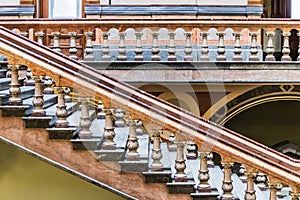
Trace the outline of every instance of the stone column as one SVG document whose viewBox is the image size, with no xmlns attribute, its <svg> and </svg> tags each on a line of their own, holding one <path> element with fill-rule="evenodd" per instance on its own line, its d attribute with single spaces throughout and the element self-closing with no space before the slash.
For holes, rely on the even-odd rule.
<svg viewBox="0 0 300 200">
<path fill-rule="evenodd" d="M 93 51 L 93 47 L 92 40 L 93 32 L 85 32 L 86 40 L 85 55 L 84 60 L 89 61 L 94 61 Z"/>
<path fill-rule="evenodd" d="M 267 56 L 266 56 L 265 60 L 268 61 L 275 61 L 275 56 L 273 55 L 274 53 L 274 47 L 273 42 L 274 32 L 267 32 L 266 34 L 268 38 L 268 43 L 266 49 Z"/>
<path fill-rule="evenodd" d="M 201 35 L 199 36 L 202 36 L 202 40 L 201 53 L 202 54 L 200 58 L 201 61 L 210 61 L 209 54 L 208 56 L 209 52 L 207 41 L 207 38 L 209 34 L 210 33 L 204 32 L 199 34 Z"/>
<path fill-rule="evenodd" d="M 176 61 L 176 51 L 175 40 L 174 40 L 176 33 L 174 32 L 170 32 L 168 33 L 169 37 L 169 43 L 170 41 L 168 48 L 168 61 Z"/>
<path fill-rule="evenodd" d="M 185 53 L 184 60 L 187 61 L 193 61 L 192 51 L 191 38 L 191 36 L 194 34 L 191 32 L 186 32 L 184 33 L 186 37 Z"/>
<path fill-rule="evenodd" d="M 90 130 L 91 123 L 89 113 L 89 98 L 85 97 L 80 97 L 79 100 L 81 103 L 81 110 L 80 123 L 79 125 L 81 129 L 79 132 L 79 138 L 82 139 L 88 139 L 92 138 L 92 132 Z"/>
<path fill-rule="evenodd" d="M 289 32 L 284 32 L 282 33 L 283 39 L 283 46 L 282 51 L 283 57 L 282 55 L 281 61 L 290 61 L 292 60 L 289 54 L 290 54 L 289 38 L 291 35 L 291 33 Z"/>
<path fill-rule="evenodd" d="M 152 53 L 151 60 L 154 61 L 160 61 L 161 59 L 159 55 L 160 49 L 159 51 L 158 40 L 159 33 L 158 32 L 154 32 L 152 33 L 153 39 Z"/>
<path fill-rule="evenodd" d="M 68 33 L 70 37 L 70 44 L 69 53 L 70 53 L 69 57 L 73 59 L 78 60 L 78 58 L 76 54 L 77 52 L 76 44 L 76 40 L 77 32 L 70 32 Z"/>
<path fill-rule="evenodd" d="M 58 100 L 56 108 L 57 108 L 56 113 L 56 117 L 57 115 L 58 119 L 55 123 L 55 127 L 58 128 L 66 128 L 70 125 L 69 124 L 67 120 L 68 113 L 66 109 L 65 98 L 65 96 L 64 91 L 62 87 L 59 87 L 57 90 Z"/>
<path fill-rule="evenodd" d="M 133 120 L 128 120 L 127 123 L 128 123 L 130 127 L 129 131 L 129 135 L 127 145 L 127 149 L 128 147 L 129 151 L 127 155 L 127 160 L 140 160 L 139 153 L 138 154 L 137 150 L 139 146 L 136 130 L 136 125 L 137 121 Z"/>
<path fill-rule="evenodd" d="M 224 37 L 225 33 L 221 32 L 218 32 L 217 35 L 219 38 L 218 50 L 216 51 L 218 52 L 217 59 L 215 60 L 220 61 L 226 61 L 225 52 Z"/>
<path fill-rule="evenodd" d="M 240 42 L 241 33 L 237 32 L 235 33 L 233 33 L 233 35 L 235 38 L 235 42 L 234 53 L 233 60 L 236 61 L 243 61 L 243 59 L 241 55 L 242 51 L 241 45 Z"/>
<path fill-rule="evenodd" d="M 300 33 L 297 33 L 297 35 L 299 38 L 299 45 L 298 50 L 299 56 L 297 57 L 297 61 L 300 61 Z"/>
<path fill-rule="evenodd" d="M 114 142 L 115 134 L 113 123 L 113 110 L 111 109 L 103 109 L 103 111 L 105 114 L 105 120 L 104 137 L 104 141 L 102 147 L 102 149 L 107 150 L 115 150 L 116 148 L 116 143 Z"/>
<path fill-rule="evenodd" d="M 37 38 L 37 42 L 41 45 L 43 45 L 43 41 L 45 33 L 43 32 L 36 32 L 35 35 Z"/>
<path fill-rule="evenodd" d="M 52 32 L 51 34 L 53 37 L 53 50 L 57 52 L 61 52 L 60 46 L 59 43 L 60 32 Z"/>
<path fill-rule="evenodd" d="M 254 186 L 254 181 L 256 177 L 256 173 L 246 173 L 248 172 L 245 173 L 247 177 L 247 187 L 245 193 L 245 200 L 256 200 L 256 196 L 255 191 L 256 193 Z"/>
<path fill-rule="evenodd" d="M 110 34 L 111 33 L 103 32 L 102 34 L 103 38 L 102 53 L 102 61 L 110 61 L 109 48 L 108 41 L 108 37 Z"/>
<path fill-rule="evenodd" d="M 34 76 L 35 84 L 35 89 L 32 103 L 34 107 L 34 108 L 31 113 L 31 116 L 34 117 L 40 117 L 45 116 L 46 113 L 44 109 L 43 108 L 43 104 L 44 106 L 45 102 L 43 98 L 43 83 L 41 79 L 42 78 L 38 76 Z"/>
<path fill-rule="evenodd" d="M 143 53 L 142 44 L 141 38 L 143 34 L 142 32 L 137 32 L 135 33 L 136 37 L 136 47 L 135 52 L 136 54 L 134 58 L 135 61 L 143 61 L 144 59 L 142 53 Z"/>
<path fill-rule="evenodd" d="M 11 76 L 11 83 L 9 84 L 10 88 L 9 89 L 10 97 L 8 101 L 8 104 L 11 105 L 22 105 L 22 101 L 19 95 L 21 92 L 20 86 L 18 78 L 18 70 L 20 66 L 21 65 L 15 64 L 9 64 L 8 67 L 9 70 L 10 68 Z"/>
<path fill-rule="evenodd" d="M 221 197 L 223 199 L 229 200 L 233 200 L 234 198 L 232 193 L 233 187 L 231 175 L 232 174 L 231 169 L 233 165 L 233 163 L 223 162 L 221 163 L 224 169 L 224 178 L 222 186 L 223 193 Z"/>
<path fill-rule="evenodd" d="M 153 145 L 151 157 L 153 160 L 152 164 L 151 165 L 151 170 L 154 171 L 162 171 L 163 169 L 163 164 L 161 163 L 161 159 L 163 156 L 161 151 L 162 151 L 161 147 L 160 134 L 161 131 L 153 131 L 152 135 L 153 137 Z"/>
<path fill-rule="evenodd" d="M 249 60 L 250 61 L 259 61 L 259 58 L 257 54 L 258 54 L 257 39 L 258 33 L 256 32 L 252 32 L 248 34 L 251 36 L 251 42 L 250 55 L 251 53 Z"/>
<path fill-rule="evenodd" d="M 125 32 L 121 32 L 119 33 L 120 41 L 119 48 L 118 50 L 119 54 L 117 58 L 120 61 L 125 61 L 127 60 L 126 53 L 125 38 L 126 34 Z"/>
<path fill-rule="evenodd" d="M 210 154 L 207 152 L 201 152 L 200 155 L 200 168 L 198 177 L 199 181 L 199 183 L 197 187 L 197 190 L 200 192 L 210 192 L 211 189 L 209 184 L 208 182 L 210 178 L 207 162 L 207 156 Z"/>
<path fill-rule="evenodd" d="M 176 171 L 175 176 L 175 181 L 178 182 L 182 182 L 186 181 L 186 178 L 187 176 L 184 171 L 186 168 L 186 166 L 184 156 L 184 144 L 182 142 L 178 142 L 177 145 L 177 154 L 175 162 L 175 167 Z"/>
</svg>

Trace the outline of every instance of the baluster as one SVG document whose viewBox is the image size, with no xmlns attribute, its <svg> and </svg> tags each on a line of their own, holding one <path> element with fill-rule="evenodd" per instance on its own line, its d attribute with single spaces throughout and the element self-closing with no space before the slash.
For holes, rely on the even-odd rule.
<svg viewBox="0 0 300 200">
<path fill-rule="evenodd" d="M 80 121 L 79 125 L 81 129 L 79 132 L 79 138 L 84 139 L 88 139 L 92 138 L 92 132 L 90 130 L 91 123 L 89 113 L 89 98 L 84 97 L 80 97 L 79 100 L 81 103 L 81 112 Z"/>
<path fill-rule="evenodd" d="M 51 77 L 47 76 L 45 76 L 44 79 L 44 85 L 45 87 L 43 91 L 44 94 L 54 94 L 54 91 L 52 87 L 51 87 L 53 83 L 53 81 Z"/>
<path fill-rule="evenodd" d="M 159 61 L 161 60 L 159 55 L 160 49 L 159 51 L 158 40 L 159 33 L 158 32 L 154 32 L 152 33 L 153 39 L 152 53 L 151 60 L 154 61 Z"/>
<path fill-rule="evenodd" d="M 122 110 L 118 108 L 118 110 L 117 108 L 114 112 L 115 119 L 116 117 L 114 125 L 117 127 L 123 127 L 125 126 L 124 115 L 125 117 L 125 112 Z"/>
<path fill-rule="evenodd" d="M 299 41 L 298 52 L 299 56 L 297 57 L 297 61 L 300 61 L 300 33 L 297 33 L 298 38 L 299 36 Z"/>
<path fill-rule="evenodd" d="M 45 33 L 43 32 L 36 32 L 35 35 L 37 38 L 37 42 L 41 45 L 43 45 L 43 41 Z"/>
<path fill-rule="evenodd" d="M 108 37 L 110 34 L 111 33 L 103 32 L 102 34 L 103 38 L 102 53 L 102 61 L 110 61 L 109 48 L 108 41 Z"/>
<path fill-rule="evenodd" d="M 151 170 L 154 171 L 162 171 L 163 169 L 163 163 L 162 165 L 161 160 L 163 156 L 161 150 L 162 152 L 161 146 L 160 135 L 161 131 L 153 131 L 152 135 L 153 137 L 153 145 L 151 157 L 153 160 L 152 164 L 151 165 Z"/>
<path fill-rule="evenodd" d="M 226 61 L 225 52 L 224 37 L 225 33 L 221 32 L 218 32 L 217 35 L 219 38 L 218 50 L 216 51 L 218 52 L 217 59 L 215 60 L 220 61 Z"/>
<path fill-rule="evenodd" d="M 223 199 L 229 200 L 233 200 L 234 198 L 232 193 L 233 187 L 231 175 L 231 169 L 233 165 L 233 163 L 223 162 L 221 163 L 224 169 L 224 178 L 222 186 L 223 193 L 221 197 Z"/>
<path fill-rule="evenodd" d="M 31 113 L 31 116 L 34 117 L 40 117 L 45 116 L 46 113 L 44 109 L 43 108 L 43 104 L 44 106 L 45 102 L 43 98 L 43 83 L 41 79 L 42 78 L 38 76 L 34 76 L 35 84 L 35 89 L 32 103 L 34 107 L 34 108 Z"/>
<path fill-rule="evenodd" d="M 290 32 L 284 32 L 282 33 L 283 39 L 283 46 L 282 51 L 283 57 L 282 55 L 281 61 L 290 61 L 292 60 L 289 54 L 290 54 L 289 38 L 291 34 Z"/>
<path fill-rule="evenodd" d="M 144 132 L 143 128 L 143 124 L 141 120 L 139 118 L 137 121 L 136 127 L 136 131 L 138 135 L 142 135 Z"/>
<path fill-rule="evenodd" d="M 142 53 L 143 53 L 142 44 L 141 38 L 143 34 L 142 32 L 135 32 L 136 38 L 136 47 L 135 52 L 136 54 L 134 60 L 137 61 L 143 61 L 144 59 Z"/>
<path fill-rule="evenodd" d="M 266 34 L 268 38 L 268 43 L 266 49 L 266 51 L 267 55 L 265 60 L 268 61 L 275 61 L 275 56 L 273 55 L 274 53 L 274 47 L 273 42 L 274 32 L 267 32 Z"/>
<path fill-rule="evenodd" d="M 207 41 L 207 38 L 209 34 L 210 33 L 204 32 L 199 34 L 201 35 L 199 36 L 202 36 L 202 40 L 201 53 L 202 54 L 200 58 L 201 61 L 210 61 L 209 54 L 208 56 L 209 52 Z"/>
<path fill-rule="evenodd" d="M 119 35 L 120 39 L 119 50 L 118 49 L 119 54 L 117 59 L 120 61 L 125 61 L 127 60 L 126 56 L 126 52 L 125 39 L 126 33 L 122 32 L 120 32 Z"/>
<path fill-rule="evenodd" d="M 71 102 L 71 98 L 69 94 L 70 94 L 71 90 L 69 87 L 63 87 L 64 92 L 65 96 L 64 95 L 65 99 L 66 104 L 67 103 Z"/>
<path fill-rule="evenodd" d="M 272 183 L 268 183 L 268 185 L 270 189 L 270 193 L 269 200 L 276 200 L 277 198 L 277 190 L 276 185 L 278 184 Z"/>
<path fill-rule="evenodd" d="M 11 105 L 22 105 L 22 101 L 19 95 L 21 91 L 19 82 L 18 77 L 19 77 L 18 72 L 18 68 L 19 70 L 20 65 L 16 64 L 10 64 L 9 66 L 8 64 L 8 69 L 10 69 L 11 75 L 11 82 L 9 86 L 11 87 L 9 89 L 10 97 L 8 101 L 8 104 Z"/>
<path fill-rule="evenodd" d="M 256 173 L 247 173 L 246 171 L 245 175 L 247 176 L 247 187 L 245 193 L 245 197 L 244 195 L 245 200 L 255 200 L 256 198 L 256 196 L 255 191 L 256 193 L 254 186 L 254 181 L 256 177 Z"/>
<path fill-rule="evenodd" d="M 191 36 L 194 34 L 191 32 L 185 32 L 184 34 L 186 37 L 185 53 L 184 60 L 187 61 L 193 61 L 192 51 L 191 38 Z"/>
<path fill-rule="evenodd" d="M 69 124 L 67 120 L 68 113 L 66 109 L 65 98 L 65 96 L 64 91 L 62 87 L 58 87 L 60 88 L 57 88 L 57 96 L 58 94 L 57 100 L 57 104 L 56 109 L 57 107 L 56 113 L 56 117 L 57 115 L 58 119 L 55 123 L 55 127 L 58 128 L 66 128 L 70 125 Z"/>
<path fill-rule="evenodd" d="M 208 168 L 213 168 L 214 166 L 213 158 L 213 154 L 214 153 L 210 152 L 207 157 L 207 160 Z"/>
<path fill-rule="evenodd" d="M 258 54 L 257 39 L 258 34 L 257 32 L 253 32 L 248 34 L 251 36 L 251 42 L 250 55 L 251 53 L 249 60 L 250 61 L 259 61 L 259 58 L 257 54 Z"/>
<path fill-rule="evenodd" d="M 170 44 L 169 42 L 168 52 L 169 56 L 168 54 L 168 61 L 176 61 L 176 48 L 174 39 L 176 34 L 175 32 L 170 32 L 168 33 L 169 37 L 169 40 Z"/>
<path fill-rule="evenodd" d="M 199 183 L 197 187 L 198 191 L 201 192 L 210 192 L 211 190 L 210 186 L 208 182 L 210 178 L 209 172 L 208 168 L 207 157 L 209 154 L 209 152 L 201 152 L 200 155 L 200 168 L 198 177 Z"/>
<path fill-rule="evenodd" d="M 105 120 L 104 137 L 104 141 L 102 147 L 102 149 L 107 150 L 114 150 L 116 149 L 116 145 L 115 141 L 114 143 L 115 133 L 113 125 L 113 110 L 111 109 L 103 109 L 103 111 L 105 114 Z"/>
<path fill-rule="evenodd" d="M 92 40 L 93 32 L 85 32 L 86 40 L 85 55 L 84 60 L 88 61 L 92 61 L 94 60 L 93 51 L 93 47 Z"/>
<path fill-rule="evenodd" d="M 59 43 L 60 32 L 52 32 L 51 34 L 53 37 L 53 50 L 57 52 L 61 52 L 60 46 Z"/>
<path fill-rule="evenodd" d="M 187 144 L 187 152 L 188 152 L 186 156 L 188 160 L 189 159 L 197 159 L 198 155 L 198 148 L 196 144 L 192 141 L 188 141 Z"/>
<path fill-rule="evenodd" d="M 172 133 L 170 133 L 169 136 L 169 142 L 168 149 L 171 153 L 172 152 L 176 151 L 177 147 L 175 143 L 176 139 L 174 134 Z"/>
<path fill-rule="evenodd" d="M 127 160 L 133 160 L 135 161 L 140 160 L 139 153 L 138 154 L 137 150 L 139 146 L 136 130 L 136 125 L 137 121 L 135 120 L 128 120 L 127 123 L 128 123 L 130 127 L 129 131 L 129 135 L 127 145 L 127 149 L 128 147 L 129 151 L 127 155 Z"/>
<path fill-rule="evenodd" d="M 28 67 L 26 75 L 27 78 L 26 83 L 25 85 L 28 86 L 34 86 L 35 84 L 35 82 L 32 77 L 32 72 Z"/>
<path fill-rule="evenodd" d="M 69 57 L 73 59 L 78 60 L 78 58 L 76 54 L 77 52 L 76 44 L 76 40 L 77 32 L 70 32 L 68 33 L 70 37 L 70 44 L 69 53 L 70 53 Z"/>
<path fill-rule="evenodd" d="M 177 145 L 177 153 L 175 162 L 175 166 L 176 172 L 174 176 L 176 182 L 182 182 L 186 181 L 186 178 L 187 176 L 184 171 L 186 168 L 186 166 L 184 156 L 184 144 L 182 142 L 178 142 Z"/>
<path fill-rule="evenodd" d="M 243 61 L 243 59 L 241 55 L 242 51 L 241 45 L 240 42 L 241 33 L 237 32 L 235 33 L 233 33 L 233 35 L 235 38 L 235 42 L 234 53 L 233 60 L 236 61 Z"/>
<path fill-rule="evenodd" d="M 240 165 L 239 173 L 239 177 L 242 182 L 245 183 L 247 182 L 247 177 L 245 173 L 246 170 L 244 166 L 242 165 Z"/>
<path fill-rule="evenodd" d="M 263 173 L 257 173 L 256 182 L 257 180 L 257 186 L 261 189 L 259 190 L 265 191 L 266 189 L 266 180 L 267 182 L 266 175 Z"/>
</svg>

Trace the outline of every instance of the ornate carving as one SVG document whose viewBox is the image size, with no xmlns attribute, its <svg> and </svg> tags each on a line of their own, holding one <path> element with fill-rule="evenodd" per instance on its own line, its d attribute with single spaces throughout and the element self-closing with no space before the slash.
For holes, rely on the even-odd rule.
<svg viewBox="0 0 300 200">
<path fill-rule="evenodd" d="M 194 34 L 191 32 L 185 32 L 184 34 L 186 38 L 185 53 L 184 60 L 187 61 L 193 61 L 192 51 L 191 38 L 191 36 Z"/>
<path fill-rule="evenodd" d="M 161 59 L 159 55 L 160 49 L 159 51 L 158 40 L 159 33 L 158 32 L 154 32 L 152 33 L 153 39 L 152 53 L 151 60 L 154 61 L 160 61 Z"/>
<path fill-rule="evenodd" d="M 154 171 L 162 171 L 163 169 L 163 163 L 162 165 L 161 160 L 163 156 L 161 151 L 162 151 L 160 144 L 160 133 L 163 131 L 159 130 L 159 131 L 154 130 L 152 133 L 153 141 L 153 145 L 151 157 L 153 160 L 152 164 L 151 165 L 151 170 Z"/>
<path fill-rule="evenodd" d="M 174 39 L 176 34 L 175 32 L 170 32 L 168 33 L 169 37 L 169 41 L 168 52 L 169 55 L 168 56 L 168 61 L 176 61 L 176 48 Z"/>
<path fill-rule="evenodd" d="M 217 61 L 226 61 L 225 52 L 224 37 L 225 33 L 221 32 L 218 32 L 217 35 L 219 38 L 218 51 L 217 49 L 218 54 L 217 57 Z"/>
<path fill-rule="evenodd" d="M 143 52 L 141 40 L 141 38 L 143 34 L 142 32 L 137 32 L 135 33 L 136 37 L 136 47 L 135 52 L 136 54 L 134 60 L 137 61 L 143 61 L 144 59 L 142 54 Z"/>
</svg>

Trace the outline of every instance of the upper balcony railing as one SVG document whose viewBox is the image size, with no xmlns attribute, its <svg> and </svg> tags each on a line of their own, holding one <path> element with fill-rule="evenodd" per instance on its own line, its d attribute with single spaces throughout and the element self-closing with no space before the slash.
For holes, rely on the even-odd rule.
<svg viewBox="0 0 300 200">
<path fill-rule="evenodd" d="M 300 35 L 300 21 L 287 19 L 240 19 L 222 20 L 218 19 L 186 20 L 159 19 L 155 20 L 127 20 L 93 19 L 59 20 L 38 19 L 16 20 L 0 20 L 0 25 L 15 31 L 40 43 L 50 47 L 75 59 L 85 60 L 106 61 L 265 61 L 300 61 L 299 53 L 300 49 L 299 41 Z"/>
</svg>

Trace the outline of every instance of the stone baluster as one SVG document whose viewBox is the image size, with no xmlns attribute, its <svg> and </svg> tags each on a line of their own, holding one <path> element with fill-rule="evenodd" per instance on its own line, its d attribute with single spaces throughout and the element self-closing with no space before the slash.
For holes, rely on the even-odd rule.
<svg viewBox="0 0 300 200">
<path fill-rule="evenodd" d="M 77 52 L 76 44 L 76 40 L 77 32 L 70 32 L 68 33 L 70 37 L 70 44 L 69 53 L 70 53 L 69 57 L 73 59 L 78 60 L 78 58 L 76 54 Z"/>
<path fill-rule="evenodd" d="M 182 142 L 178 142 L 177 145 L 177 153 L 175 162 L 175 166 L 176 172 L 174 176 L 176 182 L 182 182 L 186 181 L 186 177 L 187 177 L 186 173 L 184 172 L 186 168 L 186 165 L 184 157 L 184 144 Z"/>
<path fill-rule="evenodd" d="M 268 38 L 268 42 L 267 44 L 266 51 L 267 55 L 265 59 L 267 61 L 274 61 L 276 60 L 274 54 L 273 56 L 274 52 L 274 47 L 273 42 L 274 32 L 267 32 L 266 34 Z"/>
<path fill-rule="evenodd" d="M 35 88 L 33 98 L 34 96 L 32 103 L 34 108 L 33 109 L 31 113 L 31 116 L 34 117 L 40 117 L 45 116 L 46 113 L 44 109 L 43 108 L 43 104 L 44 106 L 45 102 L 43 98 L 43 84 L 44 84 L 39 76 L 34 76 L 35 84 Z"/>
<path fill-rule="evenodd" d="M 171 153 L 172 152 L 176 151 L 177 147 L 175 143 L 176 139 L 174 134 L 172 133 L 170 133 L 169 136 L 169 142 L 168 149 Z"/>
<path fill-rule="evenodd" d="M 41 45 L 43 45 L 43 41 L 45 34 L 44 32 L 36 32 L 35 35 L 37 38 L 37 42 Z"/>
<path fill-rule="evenodd" d="M 284 32 L 282 33 L 283 39 L 283 44 L 282 51 L 283 57 L 282 55 L 281 61 L 290 61 L 292 60 L 289 54 L 290 54 L 289 38 L 291 35 L 291 33 L 289 32 Z"/>
<path fill-rule="evenodd" d="M 266 180 L 267 182 L 266 175 L 263 173 L 257 173 L 257 175 L 256 179 L 257 185 L 260 189 L 260 190 L 265 191 L 266 189 Z"/>
<path fill-rule="evenodd" d="M 192 51 L 191 38 L 191 36 L 194 34 L 191 32 L 185 32 L 184 34 L 186 38 L 185 53 L 184 60 L 187 61 L 193 61 Z"/>
<path fill-rule="evenodd" d="M 121 32 L 119 33 L 120 41 L 119 48 L 118 50 L 119 54 L 117 59 L 120 61 L 125 61 L 127 60 L 126 53 L 125 38 L 126 34 L 125 32 Z"/>
<path fill-rule="evenodd" d="M 35 85 L 35 81 L 34 81 L 32 76 L 32 72 L 28 67 L 26 75 L 27 78 L 26 83 L 25 85 L 28 86 L 34 86 Z"/>
<path fill-rule="evenodd" d="M 53 83 L 53 81 L 51 77 L 47 76 L 45 76 L 44 79 L 44 87 L 45 87 L 43 91 L 44 94 L 54 94 L 54 91 L 52 87 L 51 87 Z"/>
<path fill-rule="evenodd" d="M 235 33 L 233 33 L 233 35 L 235 38 L 234 54 L 233 59 L 235 61 L 243 61 L 243 59 L 241 55 L 242 51 L 241 45 L 240 42 L 241 33 L 237 32 Z"/>
<path fill-rule="evenodd" d="M 143 128 L 143 124 L 141 120 L 139 119 L 137 120 L 136 129 L 137 135 L 142 135 L 144 132 Z"/>
<path fill-rule="evenodd" d="M 159 33 L 158 32 L 154 32 L 152 33 L 153 39 L 152 53 L 151 60 L 154 61 L 160 61 L 161 59 L 159 55 L 160 49 L 159 51 L 158 40 Z"/>
<path fill-rule="evenodd" d="M 252 32 L 248 34 L 251 36 L 251 40 L 250 55 L 251 53 L 249 60 L 250 61 L 259 61 L 259 58 L 257 54 L 258 54 L 257 39 L 258 33 L 256 32 Z"/>
<path fill-rule="evenodd" d="M 103 32 L 102 34 L 103 38 L 102 53 L 102 61 L 110 61 L 109 48 L 108 41 L 108 37 L 110 34 L 111 33 Z"/>
<path fill-rule="evenodd" d="M 276 189 L 277 185 L 278 184 L 272 183 L 268 183 L 268 187 L 270 188 L 270 193 L 269 200 L 276 200 L 277 198 L 277 187 Z"/>
<path fill-rule="evenodd" d="M 105 114 L 105 119 L 104 136 L 104 141 L 102 147 L 102 149 L 107 150 L 115 150 L 116 148 L 116 143 L 114 142 L 115 134 L 113 123 L 113 110 L 111 109 L 103 109 L 103 111 Z"/>
<path fill-rule="evenodd" d="M 61 52 L 61 49 L 59 43 L 60 32 L 52 32 L 51 34 L 53 37 L 53 50 L 57 52 Z"/>
<path fill-rule="evenodd" d="M 143 61 L 144 59 L 143 54 L 142 56 L 143 51 L 142 46 L 142 42 L 141 38 L 143 34 L 142 32 L 137 32 L 135 33 L 136 37 L 136 47 L 135 52 L 136 54 L 134 58 L 135 61 Z"/>
<path fill-rule="evenodd" d="M 246 172 L 245 174 L 247 177 L 247 187 L 245 193 L 244 199 L 247 200 L 256 200 L 256 196 L 255 191 L 256 193 L 254 186 L 254 181 L 256 177 L 256 173 L 250 173 Z"/>
<path fill-rule="evenodd" d="M 169 41 L 168 52 L 169 56 L 168 54 L 168 61 L 176 61 L 176 54 L 175 56 L 176 52 L 175 39 L 175 37 L 176 33 L 174 32 L 170 32 L 168 33 L 169 37 Z"/>
<path fill-rule="evenodd" d="M 188 141 L 187 144 L 187 156 L 186 154 L 187 159 L 197 159 L 198 155 L 198 148 L 196 144 L 192 141 Z"/>
<path fill-rule="evenodd" d="M 128 120 L 127 123 L 128 123 L 130 127 L 129 131 L 129 135 L 127 145 L 127 147 L 129 151 L 127 155 L 127 160 L 140 160 L 139 154 L 137 150 L 139 146 L 136 130 L 136 125 L 137 121 L 135 120 Z"/>
<path fill-rule="evenodd" d="M 71 102 L 71 98 L 69 94 L 70 94 L 71 90 L 69 87 L 63 87 L 64 92 L 65 96 L 64 94 L 65 102 L 67 103 Z"/>
<path fill-rule="evenodd" d="M 65 99 L 64 89 L 61 87 L 60 86 L 57 90 L 57 104 L 56 109 L 57 107 L 56 113 L 56 117 L 57 115 L 58 119 L 55 123 L 55 127 L 58 128 L 66 128 L 70 125 L 69 124 L 67 120 L 68 112 L 66 108 Z"/>
<path fill-rule="evenodd" d="M 210 152 L 207 157 L 207 160 L 208 168 L 213 168 L 214 166 L 213 158 L 213 154 L 214 153 Z"/>
<path fill-rule="evenodd" d="M 153 160 L 153 161 L 150 167 L 152 171 L 162 171 L 163 169 L 163 164 L 161 162 L 162 157 L 164 156 L 162 154 L 161 143 L 160 139 L 161 141 L 160 135 L 161 131 L 153 131 L 152 138 L 153 136 L 153 145 L 151 157 Z"/>
<path fill-rule="evenodd" d="M 124 115 L 125 117 L 125 112 L 122 110 L 118 108 L 119 109 L 115 109 L 114 111 L 115 121 L 114 125 L 117 127 L 123 127 L 125 126 Z"/>
<path fill-rule="evenodd" d="M 225 52 L 224 37 L 225 33 L 221 32 L 218 32 L 217 35 L 219 38 L 219 42 L 217 52 L 218 52 L 217 59 L 215 60 L 220 61 L 226 61 Z"/>
<path fill-rule="evenodd" d="M 221 163 L 224 169 L 224 178 L 222 186 L 223 193 L 221 197 L 223 199 L 229 200 L 233 200 L 234 198 L 232 193 L 233 187 L 231 175 L 232 174 L 231 169 L 233 165 L 233 163 L 223 162 Z"/>
<path fill-rule="evenodd" d="M 207 42 L 207 38 L 209 34 L 210 33 L 204 32 L 199 34 L 201 35 L 199 36 L 202 36 L 202 40 L 201 53 L 202 54 L 200 58 L 201 61 L 210 61 L 209 55 L 209 51 Z"/>
<path fill-rule="evenodd" d="M 8 104 L 11 105 L 22 105 L 22 101 L 19 95 L 21 92 L 20 86 L 18 78 L 19 77 L 18 72 L 18 68 L 19 70 L 20 65 L 16 64 L 11 64 L 13 65 L 8 65 L 8 69 L 10 70 L 11 76 L 11 82 L 9 86 L 11 87 L 9 89 L 10 97 L 8 101 Z"/>
<path fill-rule="evenodd" d="M 297 57 L 297 61 L 300 61 L 300 33 L 297 33 L 298 38 L 299 36 L 299 41 L 298 52 L 299 56 Z"/>
<path fill-rule="evenodd" d="M 239 172 L 238 172 L 240 180 L 244 183 L 247 183 L 247 177 L 245 173 L 246 171 L 245 167 L 242 165 L 240 165 Z"/>
<path fill-rule="evenodd" d="M 208 167 L 207 160 L 207 156 L 210 154 L 207 152 L 201 152 L 200 155 L 200 168 L 198 177 L 199 181 L 199 183 L 197 187 L 197 190 L 200 192 L 210 192 L 211 190 L 210 186 L 208 180 L 209 182 L 210 177 Z"/>
<path fill-rule="evenodd" d="M 85 54 L 84 60 L 89 61 L 94 61 L 93 51 L 93 47 L 92 40 L 93 32 L 85 32 L 86 39 Z"/>
<path fill-rule="evenodd" d="M 90 119 L 89 110 L 89 101 L 90 99 L 86 97 L 80 97 L 79 100 L 81 103 L 81 112 L 80 121 L 79 125 L 81 130 L 79 132 L 79 138 L 84 139 L 88 139 L 92 138 L 92 132 L 90 130 L 91 123 Z"/>
</svg>

